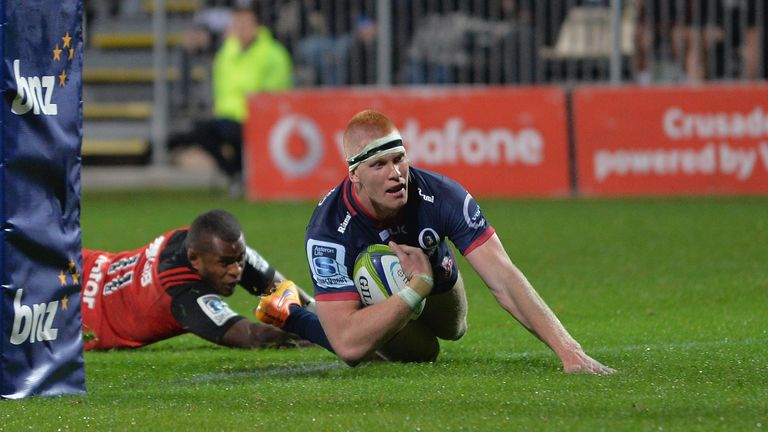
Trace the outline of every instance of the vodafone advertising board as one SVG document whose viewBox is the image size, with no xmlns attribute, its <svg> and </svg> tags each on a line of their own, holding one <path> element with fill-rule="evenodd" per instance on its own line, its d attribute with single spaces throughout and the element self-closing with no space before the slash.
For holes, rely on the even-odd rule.
<svg viewBox="0 0 768 432">
<path fill-rule="evenodd" d="M 578 185 L 582 195 L 669 195 L 721 193 L 726 194 L 762 194 L 768 192 L 768 86 L 708 86 L 681 88 L 580 88 L 573 91 L 574 127 L 576 144 Z"/>
<path fill-rule="evenodd" d="M 245 164 L 247 196 L 254 200 L 319 199 L 340 182 L 347 173 L 341 145 L 343 131 L 351 116 L 365 109 L 374 109 L 388 116 L 399 127 L 411 164 L 447 175 L 462 184 L 476 197 L 563 196 L 570 192 L 564 91 L 553 86 L 523 89 L 496 88 L 462 89 L 318 90 L 254 95 L 249 102 L 249 118 L 245 126 Z"/>
</svg>

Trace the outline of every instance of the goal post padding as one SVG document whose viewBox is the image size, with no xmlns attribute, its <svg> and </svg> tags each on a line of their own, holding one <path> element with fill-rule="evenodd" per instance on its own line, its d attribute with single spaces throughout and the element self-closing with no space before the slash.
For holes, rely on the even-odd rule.
<svg viewBox="0 0 768 432">
<path fill-rule="evenodd" d="M 0 232 L 0 320 L 3 341 L 0 347 L 0 397 L 14 399 L 35 395 L 81 394 L 85 392 L 85 380 L 80 312 L 82 271 L 80 215 L 80 181 L 82 129 L 82 61 L 83 55 L 82 0 L 62 0 L 55 2 L 40 0 L 0 0 L 0 47 L 3 57 L 1 86 L 3 93 L 0 144 L 0 215 L 2 225 Z"/>
</svg>

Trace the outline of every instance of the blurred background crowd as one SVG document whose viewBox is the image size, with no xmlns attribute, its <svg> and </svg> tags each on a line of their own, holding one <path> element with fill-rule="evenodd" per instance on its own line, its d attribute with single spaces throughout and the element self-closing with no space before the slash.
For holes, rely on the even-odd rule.
<svg viewBox="0 0 768 432">
<path fill-rule="evenodd" d="M 85 0 L 84 102 L 85 106 L 84 163 L 165 162 L 174 149 L 197 143 L 213 155 L 220 168 L 236 178 L 226 159 L 237 160 L 239 135 L 227 130 L 237 126 L 245 114 L 236 93 L 348 86 L 489 85 L 522 86 L 545 84 L 611 83 L 615 85 L 697 85 L 718 82 L 752 82 L 766 79 L 766 52 L 765 33 L 768 4 L 760 0 L 250 0 Z"/>
</svg>

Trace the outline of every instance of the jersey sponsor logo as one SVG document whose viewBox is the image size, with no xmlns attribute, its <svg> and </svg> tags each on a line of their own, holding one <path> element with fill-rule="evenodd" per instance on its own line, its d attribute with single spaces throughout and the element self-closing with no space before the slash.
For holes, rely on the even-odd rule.
<svg viewBox="0 0 768 432">
<path fill-rule="evenodd" d="M 408 233 L 405 225 L 398 225 L 388 229 L 389 233 L 393 236 L 400 235 L 407 235 Z"/>
<path fill-rule="evenodd" d="M 463 206 L 463 214 L 465 221 L 470 228 L 477 229 L 481 228 L 485 226 L 485 220 L 482 215 L 481 209 L 470 194 L 467 194 L 464 201 Z"/>
<path fill-rule="evenodd" d="M 435 200 L 433 195 L 426 195 L 422 192 L 421 188 L 417 188 L 418 193 L 421 198 L 425 201 L 430 203 L 434 203 L 434 199 Z"/>
<path fill-rule="evenodd" d="M 160 249 L 162 245 L 165 240 L 165 236 L 161 235 L 152 241 L 148 246 L 145 251 L 145 256 L 147 260 L 149 260 L 157 257 L 159 253 Z"/>
<path fill-rule="evenodd" d="M 347 274 L 346 266 L 343 264 L 345 255 L 345 248 L 337 244 L 310 239 L 307 243 L 307 252 L 312 274 L 318 286 L 327 287 L 344 287 L 353 283 Z"/>
<path fill-rule="evenodd" d="M 237 315 L 220 296 L 213 294 L 209 294 L 198 297 L 197 302 L 201 309 L 217 326 L 221 326 L 231 318 Z"/>
<path fill-rule="evenodd" d="M 99 255 L 93 265 L 89 272 L 88 281 L 87 281 L 83 290 L 83 298 L 82 302 L 90 309 L 94 309 L 100 285 L 105 275 L 103 265 L 108 262 L 108 258 L 104 255 Z"/>
<path fill-rule="evenodd" d="M 133 280 L 133 272 L 129 272 L 118 276 L 110 280 L 104 285 L 103 292 L 103 296 L 108 296 L 125 287 L 131 284 Z"/>
<path fill-rule="evenodd" d="M 348 211 L 344 219 L 338 228 L 337 231 L 342 234 L 345 233 L 347 227 L 351 219 L 351 215 Z"/>
<path fill-rule="evenodd" d="M 383 230 L 379 232 L 379 238 L 380 238 L 382 242 L 386 243 L 391 236 L 389 230 Z"/>
<path fill-rule="evenodd" d="M 9 342 L 14 345 L 19 345 L 26 342 L 31 343 L 56 340 L 58 335 L 58 329 L 52 326 L 55 318 L 58 307 L 59 301 L 43 302 L 29 306 L 21 303 L 24 289 L 17 289 L 13 304 L 14 312 L 14 319 Z"/>
<path fill-rule="evenodd" d="M 153 283 L 154 279 L 154 275 L 152 269 L 153 265 L 156 260 L 161 248 L 165 240 L 165 236 L 161 235 L 154 240 L 145 250 L 145 256 L 146 260 L 142 270 L 141 278 L 140 282 L 142 287 L 146 287 Z"/>
<path fill-rule="evenodd" d="M 107 273 L 111 275 L 124 269 L 131 268 L 136 264 L 140 256 L 138 254 L 133 256 L 121 259 L 115 262 L 109 266 Z"/>
<path fill-rule="evenodd" d="M 440 238 L 435 230 L 431 228 L 425 228 L 419 233 L 418 240 L 419 244 L 422 249 L 426 251 L 428 255 L 431 255 L 434 251 L 438 247 Z"/>
<path fill-rule="evenodd" d="M 21 76 L 21 61 L 15 58 L 13 65 L 17 93 L 12 104 L 12 113 L 19 115 L 23 115 L 27 113 L 31 110 L 34 115 L 50 115 L 54 116 L 58 114 L 57 105 L 51 101 L 55 87 L 56 80 L 53 75 L 25 77 Z"/>
</svg>

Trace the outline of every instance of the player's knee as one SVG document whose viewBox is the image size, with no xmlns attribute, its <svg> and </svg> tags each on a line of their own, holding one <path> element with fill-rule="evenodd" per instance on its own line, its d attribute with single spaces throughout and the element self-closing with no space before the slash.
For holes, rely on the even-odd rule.
<svg viewBox="0 0 768 432">
<path fill-rule="evenodd" d="M 336 355 L 345 363 L 350 367 L 354 367 L 364 361 L 366 357 L 366 353 L 361 350 L 356 348 L 352 349 L 345 349 L 342 347 L 334 347 Z"/>
<path fill-rule="evenodd" d="M 437 336 L 442 339 L 453 341 L 461 339 L 465 334 L 467 330 L 467 323 L 466 319 L 460 319 L 452 326 L 443 329 Z"/>
<path fill-rule="evenodd" d="M 455 336 L 450 340 L 458 340 L 464 336 L 467 330 L 467 323 L 465 318 L 458 326 L 453 336 Z"/>
</svg>

